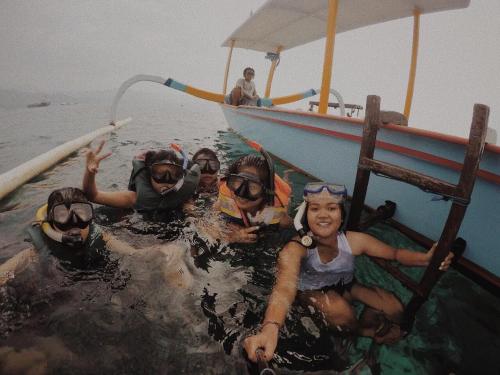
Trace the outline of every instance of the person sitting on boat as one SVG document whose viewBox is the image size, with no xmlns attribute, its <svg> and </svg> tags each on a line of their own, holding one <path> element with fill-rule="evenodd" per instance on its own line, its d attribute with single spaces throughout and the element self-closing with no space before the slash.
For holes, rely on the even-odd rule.
<svg viewBox="0 0 500 375">
<path fill-rule="evenodd" d="M 133 167 L 127 191 L 106 192 L 96 189 L 95 176 L 98 171 L 100 162 L 111 155 L 111 153 L 100 155 L 104 144 L 103 140 L 95 150 L 88 149 L 86 153 L 86 167 L 83 180 L 83 189 L 90 201 L 99 204 L 120 208 L 134 208 L 141 211 L 168 210 L 179 208 L 194 195 L 200 179 L 200 167 L 196 164 L 188 168 L 188 158 L 179 146 L 172 144 L 173 150 L 148 151 L 135 157 L 132 162 Z M 184 157 L 181 161 L 174 151 L 180 152 Z"/>
<path fill-rule="evenodd" d="M 27 268 L 43 255 L 52 254 L 63 264 L 63 268 L 80 269 L 105 269 L 110 250 L 116 254 L 139 257 L 146 261 L 155 258 L 157 263 L 161 263 L 162 273 L 166 283 L 179 287 L 188 287 L 192 282 L 193 276 L 185 260 L 191 257 L 191 250 L 187 244 L 180 242 L 171 242 L 164 244 L 156 244 L 138 249 L 117 238 L 93 224 L 94 214 L 93 207 L 82 190 L 72 187 L 65 187 L 54 191 L 50 194 L 46 203 L 37 210 L 33 224 L 27 229 L 28 241 L 32 243 L 32 247 L 24 250 L 0 265 L 0 287 Z"/>
<path fill-rule="evenodd" d="M 218 193 L 219 177 L 218 173 L 220 169 L 220 162 L 218 158 L 216 153 L 212 150 L 208 148 L 201 148 L 200 150 L 196 151 L 192 158 L 192 162 L 198 165 L 201 172 L 199 184 L 197 189 L 198 193 L 207 194 Z"/>
<path fill-rule="evenodd" d="M 222 214 L 229 228 L 228 242 L 251 243 L 257 242 L 258 237 L 257 232 L 267 227 L 282 228 L 290 227 L 293 223 L 287 213 L 291 190 L 290 186 L 274 172 L 274 166 L 271 158 L 265 150 L 261 149 L 261 155 L 247 155 L 238 159 L 229 167 L 227 175 L 223 179 L 219 189 L 219 195 L 215 206 Z"/>
<path fill-rule="evenodd" d="M 277 279 L 269 300 L 263 323 L 259 333 L 246 339 L 244 345 L 250 359 L 256 361 L 255 351 L 259 348 L 263 348 L 267 361 L 271 359 L 276 348 L 280 329 L 284 324 L 287 313 L 295 299 L 319 312 L 324 321 L 333 329 L 342 332 L 371 337 L 381 344 L 393 342 L 401 337 L 398 324 L 401 318 L 403 307 L 400 301 L 392 294 L 378 287 L 367 287 L 357 282 L 354 276 L 354 257 L 364 254 L 371 256 L 395 261 L 407 266 L 428 266 L 436 246 L 424 253 L 403 249 L 396 249 L 365 233 L 341 230 L 345 220 L 345 209 L 344 204 L 347 194 L 345 186 L 319 182 L 307 184 L 304 190 L 304 201 L 299 207 L 294 223 L 299 235 L 288 243 L 279 254 L 277 269 Z M 366 305 L 365 311 L 358 321 L 351 303 L 354 299 Z M 453 254 L 450 253 L 440 266 L 440 270 L 444 271 L 449 267 Z"/>
<path fill-rule="evenodd" d="M 237 106 L 242 105 L 257 106 L 258 101 L 259 97 L 256 91 L 255 84 L 253 81 L 255 74 L 254 68 L 248 67 L 243 70 L 243 78 L 238 79 L 236 83 L 235 87 L 231 92 L 230 97 L 230 101 L 231 105 Z"/>
</svg>

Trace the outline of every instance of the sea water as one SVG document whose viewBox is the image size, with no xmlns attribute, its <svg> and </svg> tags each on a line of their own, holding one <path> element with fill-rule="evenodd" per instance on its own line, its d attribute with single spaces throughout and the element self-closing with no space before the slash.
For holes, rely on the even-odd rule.
<svg viewBox="0 0 500 375">
<path fill-rule="evenodd" d="M 242 355 L 241 340 L 256 329 L 264 314 L 267 300 L 274 282 L 274 268 L 279 247 L 273 239 L 248 246 L 224 245 L 197 232 L 197 227 L 181 214 L 143 215 L 131 210 L 118 210 L 97 207 L 96 221 L 100 230 L 109 232 L 140 251 L 130 257 L 106 252 L 83 266 L 52 254 L 38 254 L 38 259 L 0 290 L 0 372 L 82 374 L 95 373 L 118 374 L 246 374 L 248 366 Z M 281 373 L 332 373 L 351 370 L 360 373 L 409 374 L 500 373 L 500 301 L 455 271 L 450 269 L 444 276 L 418 314 L 411 335 L 391 346 L 375 345 L 370 339 L 360 338 L 350 342 L 337 337 L 300 306 L 294 306 L 288 316 L 273 363 Z M 217 105 L 163 90 L 132 90 L 120 103 L 118 118 L 133 116 L 133 122 L 106 138 L 105 150 L 113 154 L 102 163 L 97 178 L 98 188 L 109 191 L 127 188 L 132 156 L 147 149 L 165 147 L 175 141 L 191 154 L 201 147 L 210 147 L 218 152 L 224 170 L 233 159 L 252 151 L 245 143 L 229 130 Z M 112 92 L 60 94 L 38 98 L 35 94 L 0 92 L 0 174 L 60 144 L 108 123 Z M 84 168 L 84 157 L 80 152 L 72 155 L 53 168 L 34 179 L 0 202 L 0 264 L 30 246 L 24 230 L 32 223 L 36 208 L 44 204 L 51 190 L 65 186 L 80 186 Z M 356 277 L 359 282 L 383 287 L 395 293 L 406 304 L 412 295 L 400 284 L 364 257 L 356 259 Z M 425 250 L 383 223 L 370 229 L 370 233 L 394 246 Z M 292 207 L 300 201 L 300 191 L 308 179 L 303 175 L 291 173 L 294 192 Z M 26 108 L 27 103 L 48 99 L 52 102 L 48 107 Z M 199 215 L 208 212 L 209 202 L 198 199 Z M 405 267 L 404 271 L 417 280 L 423 270 Z M 281 175 L 285 167 L 278 164 Z"/>
</svg>

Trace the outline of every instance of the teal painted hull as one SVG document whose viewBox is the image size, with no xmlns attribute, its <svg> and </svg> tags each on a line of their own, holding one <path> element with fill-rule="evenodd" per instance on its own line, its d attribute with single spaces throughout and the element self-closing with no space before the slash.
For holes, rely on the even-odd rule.
<svg viewBox="0 0 500 375">
<path fill-rule="evenodd" d="M 363 128 L 361 122 L 351 119 L 313 114 L 306 112 L 250 107 L 236 107 L 220 105 L 230 127 L 243 137 L 256 141 L 276 156 L 321 179 L 345 184 L 352 195 Z M 468 243 L 464 257 L 489 272 L 491 277 L 498 280 L 500 273 L 500 147 L 489 146 L 485 151 L 471 201 L 459 233 Z M 377 136 L 378 144 L 375 153 L 376 159 L 405 167 L 456 184 L 465 152 L 465 142 L 461 138 L 390 125 L 381 127 Z M 434 240 L 439 238 L 451 205 L 450 201 L 436 200 L 434 196 L 410 185 L 377 176 L 371 176 L 365 204 L 375 208 L 389 199 L 397 203 L 397 209 L 394 219 L 416 231 Z"/>
</svg>

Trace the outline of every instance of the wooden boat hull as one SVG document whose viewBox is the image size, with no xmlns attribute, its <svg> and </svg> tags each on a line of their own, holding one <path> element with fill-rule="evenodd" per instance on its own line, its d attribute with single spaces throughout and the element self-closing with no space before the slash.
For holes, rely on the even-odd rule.
<svg viewBox="0 0 500 375">
<path fill-rule="evenodd" d="M 361 120 L 307 112 L 253 107 L 238 107 L 220 105 L 230 127 L 243 137 L 256 141 L 276 156 L 320 179 L 345 184 L 351 194 L 353 190 L 363 128 Z M 471 201 L 459 233 L 468 243 L 467 250 L 464 256 L 475 266 L 497 284 L 500 274 L 500 258 L 498 254 L 498 234 L 500 230 L 500 147 L 487 144 Z M 405 167 L 456 184 L 464 157 L 466 139 L 428 131 L 393 125 L 384 125 L 379 131 L 375 155 L 376 159 Z M 398 204 L 394 219 L 431 239 L 438 239 L 450 208 L 450 202 L 426 193 L 415 187 L 385 178 L 373 176 L 370 180 L 366 202 L 370 207 L 377 207 L 389 199 Z"/>
</svg>

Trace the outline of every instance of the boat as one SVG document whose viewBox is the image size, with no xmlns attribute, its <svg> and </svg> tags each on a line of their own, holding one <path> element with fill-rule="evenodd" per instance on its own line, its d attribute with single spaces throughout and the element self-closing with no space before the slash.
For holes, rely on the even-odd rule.
<svg viewBox="0 0 500 375">
<path fill-rule="evenodd" d="M 50 105 L 52 103 L 49 101 L 41 101 L 43 102 L 29 104 L 28 103 L 27 108 L 32 108 L 45 107 Z"/>
<path fill-rule="evenodd" d="M 145 75 L 137 75 L 123 83 L 116 95 L 111 110 L 111 124 L 114 120 L 119 100 L 128 87 L 139 81 L 155 82 L 200 98 L 218 103 L 231 129 L 244 138 L 257 142 L 278 159 L 318 179 L 343 183 L 353 192 L 365 120 L 345 115 L 345 106 L 342 95 L 330 87 L 335 34 L 399 19 L 413 17 L 414 23 L 411 61 L 404 109 L 400 115 L 409 122 L 409 127 L 391 123 L 381 124 L 378 132 L 376 152 L 377 159 L 400 165 L 425 175 L 436 176 L 451 184 L 457 184 L 463 165 L 468 139 L 413 127 L 410 120 L 413 92 L 415 81 L 421 16 L 430 13 L 456 10 L 468 7 L 471 0 L 322 0 L 305 2 L 300 0 L 268 0 L 226 39 L 221 46 L 229 48 L 223 84 L 221 93 L 205 91 L 169 78 Z M 500 289 L 500 260 L 496 235 L 500 228 L 500 147 L 491 139 L 485 145 L 472 196 L 458 235 L 467 241 L 467 250 L 457 266 L 466 274 L 497 293 Z M 413 186 L 400 183 L 391 179 L 374 177 L 370 181 L 365 202 L 368 207 L 374 208 L 389 200 L 398 204 L 392 222 L 422 244 L 429 244 L 438 239 L 455 198 L 445 194 L 433 195 Z M 270 95 L 274 73 L 280 58 L 284 51 L 326 37 L 321 89 L 309 89 L 299 93 L 274 98 Z M 237 48 L 267 53 L 271 63 L 264 97 L 260 99 L 257 106 L 234 106 L 227 104 L 227 84 L 232 52 Z M 319 94 L 318 112 L 285 109 L 279 106 Z M 337 98 L 340 115 L 327 114 L 330 94 Z"/>
</svg>

